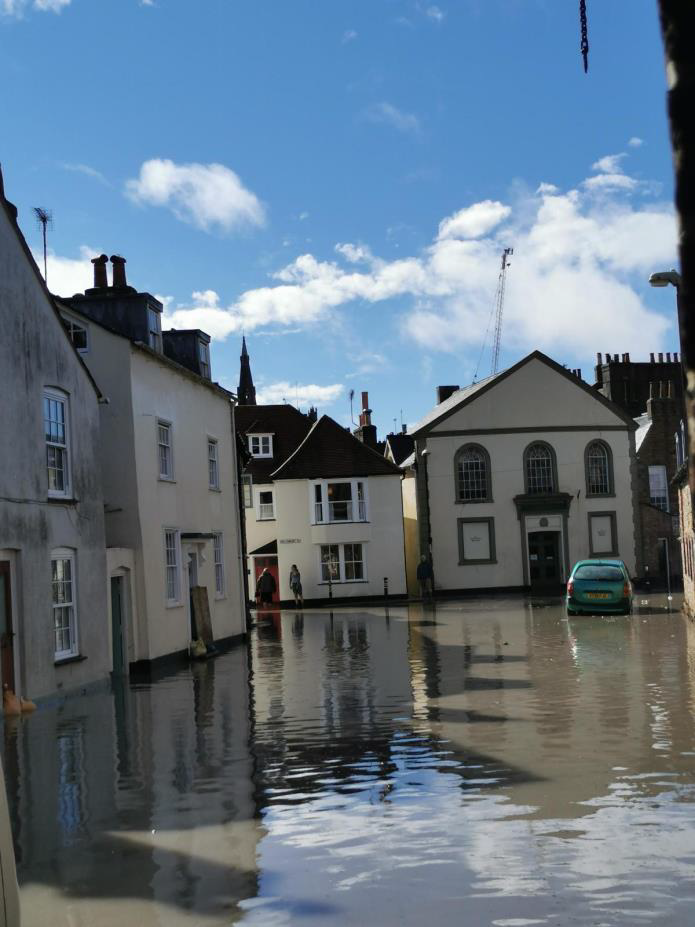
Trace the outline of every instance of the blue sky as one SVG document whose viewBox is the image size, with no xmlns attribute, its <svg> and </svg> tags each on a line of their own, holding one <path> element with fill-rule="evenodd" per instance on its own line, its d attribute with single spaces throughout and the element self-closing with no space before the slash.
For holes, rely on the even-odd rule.
<svg viewBox="0 0 695 927">
<path fill-rule="evenodd" d="M 416 0 L 266 0 L 0 0 L 1 155 L 7 194 L 19 207 L 21 225 L 33 249 L 41 243 L 30 209 L 37 204 L 54 210 L 48 285 L 63 296 L 89 285 L 91 252 L 121 253 L 128 259 L 128 281 L 163 298 L 171 325 L 203 328 L 212 334 L 214 375 L 232 389 L 237 381 L 241 330 L 246 332 L 255 380 L 266 400 L 312 402 L 344 424 L 349 420 L 348 389 L 367 390 L 381 430 L 400 418 L 412 424 L 431 407 L 436 383 L 466 383 L 490 372 L 490 347 L 481 352 L 493 302 L 502 247 L 516 249 L 508 277 L 501 364 L 507 365 L 537 347 L 590 378 L 596 350 L 647 358 L 649 351 L 677 351 L 673 291 L 649 289 L 647 275 L 676 263 L 671 160 L 665 114 L 663 59 L 654 0 L 589 1 L 590 71 L 582 72 L 575 0 L 460 0 L 435 4 Z"/>
</svg>

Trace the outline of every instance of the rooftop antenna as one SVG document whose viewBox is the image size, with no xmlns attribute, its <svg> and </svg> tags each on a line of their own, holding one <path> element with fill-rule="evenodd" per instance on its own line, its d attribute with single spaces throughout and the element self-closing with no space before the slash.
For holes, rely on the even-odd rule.
<svg viewBox="0 0 695 927">
<path fill-rule="evenodd" d="M 44 265 L 44 279 L 47 286 L 47 277 L 47 227 L 53 228 L 53 216 L 52 211 L 39 207 L 33 207 L 37 222 L 42 228 Z"/>
</svg>

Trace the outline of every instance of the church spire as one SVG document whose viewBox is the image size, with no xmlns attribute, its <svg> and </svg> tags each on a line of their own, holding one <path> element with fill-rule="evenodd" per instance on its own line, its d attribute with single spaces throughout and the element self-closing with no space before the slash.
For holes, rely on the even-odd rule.
<svg viewBox="0 0 695 927">
<path fill-rule="evenodd" d="M 237 400 L 239 405 L 256 405 L 256 393 L 251 372 L 249 355 L 246 347 L 245 336 L 242 336 L 242 349 L 240 359 L 240 375 L 237 393 Z"/>
</svg>

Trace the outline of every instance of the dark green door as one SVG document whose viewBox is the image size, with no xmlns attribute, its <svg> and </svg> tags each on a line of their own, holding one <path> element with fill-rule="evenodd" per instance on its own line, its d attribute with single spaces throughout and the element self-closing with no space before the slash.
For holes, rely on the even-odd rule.
<svg viewBox="0 0 695 927">
<path fill-rule="evenodd" d="M 125 649 L 124 642 L 124 611 L 123 580 L 122 576 L 111 577 L 112 630 L 113 675 L 124 675 L 126 671 Z"/>
<path fill-rule="evenodd" d="M 533 532 L 528 535 L 529 569 L 530 584 L 533 590 L 550 590 L 559 588 L 561 584 L 560 543 L 560 537 L 559 532 Z"/>
</svg>

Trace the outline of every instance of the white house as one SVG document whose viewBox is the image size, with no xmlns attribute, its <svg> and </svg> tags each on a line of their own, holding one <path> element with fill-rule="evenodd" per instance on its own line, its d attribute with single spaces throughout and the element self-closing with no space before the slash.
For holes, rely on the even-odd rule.
<svg viewBox="0 0 695 927">
<path fill-rule="evenodd" d="M 251 585 L 265 566 L 275 575 L 278 586 L 276 600 L 292 600 L 288 577 L 293 563 L 300 569 L 305 600 L 316 601 L 383 596 L 385 584 L 390 596 L 402 596 L 406 593 L 400 469 L 325 415 L 317 421 L 289 406 L 265 406 L 245 405 L 237 408 L 237 424 L 252 457 L 245 471 L 246 531 Z"/>
<path fill-rule="evenodd" d="M 200 330 L 161 332 L 161 303 L 147 293 L 139 293 L 126 284 L 124 258 L 111 257 L 114 269 L 113 286 L 107 286 L 106 255 L 95 258 L 95 287 L 58 304 L 86 364 L 98 380 L 108 402 L 101 407 L 102 461 L 111 598 L 111 619 L 114 660 L 126 666 L 185 651 L 194 637 L 224 642 L 246 632 L 233 406 L 231 394 L 211 380 L 209 337 Z M 191 594 L 198 587 L 205 591 Z"/>
<path fill-rule="evenodd" d="M 99 390 L 67 335 L 53 301 L 18 226 L 16 209 L 5 198 L 0 174 L 0 430 L 0 669 L 2 684 L 30 698 L 63 693 L 106 679 L 110 668 L 108 639 L 104 513 L 99 454 Z"/>
<path fill-rule="evenodd" d="M 537 350 L 505 371 L 463 389 L 447 387 L 438 404 L 414 429 L 419 551 L 431 556 L 437 590 L 456 590 L 513 588 L 556 589 L 565 581 L 573 563 L 582 558 L 606 556 L 623 558 L 632 575 L 636 570 L 635 467 L 635 424 L 630 416 L 570 372 Z M 414 481 L 405 480 L 408 490 Z"/>
</svg>

